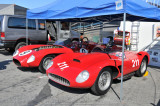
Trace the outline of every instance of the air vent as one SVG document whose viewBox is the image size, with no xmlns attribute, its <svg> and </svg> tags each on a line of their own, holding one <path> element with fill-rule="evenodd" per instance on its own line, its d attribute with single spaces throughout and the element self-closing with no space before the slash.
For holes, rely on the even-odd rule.
<svg viewBox="0 0 160 106">
<path fill-rule="evenodd" d="M 73 61 L 78 62 L 79 62 L 81 61 L 77 59 L 73 59 Z"/>
</svg>

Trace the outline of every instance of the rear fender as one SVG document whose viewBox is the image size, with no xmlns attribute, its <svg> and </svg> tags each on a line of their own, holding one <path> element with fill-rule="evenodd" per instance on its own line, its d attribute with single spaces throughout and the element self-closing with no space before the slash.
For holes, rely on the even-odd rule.
<svg viewBox="0 0 160 106">
<path fill-rule="evenodd" d="M 150 56 L 147 52 L 143 51 L 139 51 L 141 52 L 137 52 L 139 53 L 137 54 L 139 58 L 140 60 L 141 58 L 141 62 L 143 58 L 146 57 L 147 57 L 148 61 L 147 59 L 148 65 L 150 60 Z"/>
</svg>

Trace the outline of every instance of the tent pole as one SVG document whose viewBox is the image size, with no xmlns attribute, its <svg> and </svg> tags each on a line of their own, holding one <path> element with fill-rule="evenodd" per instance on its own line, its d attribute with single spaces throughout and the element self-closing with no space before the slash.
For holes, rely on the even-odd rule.
<svg viewBox="0 0 160 106">
<path fill-rule="evenodd" d="M 80 21 L 80 26 L 79 31 L 81 37 L 81 23 Z M 79 36 L 79 38 L 80 38 L 80 37 Z"/>
<path fill-rule="evenodd" d="M 126 18 L 126 13 L 124 13 L 123 20 L 123 41 L 122 46 L 123 44 L 122 49 L 122 61 L 121 74 L 121 83 L 120 96 L 120 101 L 122 101 L 123 97 L 123 73 L 124 59 L 124 51 L 125 37 L 125 32 Z"/>
<path fill-rule="evenodd" d="M 26 17 L 26 45 L 28 45 L 28 19 Z"/>
<path fill-rule="evenodd" d="M 84 34 L 84 21 L 83 23 L 83 36 Z"/>
<path fill-rule="evenodd" d="M 81 21 L 80 23 L 80 30 L 79 28 L 81 34 Z"/>
</svg>

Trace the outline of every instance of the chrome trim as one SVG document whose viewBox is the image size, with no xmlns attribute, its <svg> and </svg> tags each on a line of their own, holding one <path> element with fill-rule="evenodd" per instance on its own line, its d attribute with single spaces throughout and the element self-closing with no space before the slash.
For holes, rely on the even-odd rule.
<svg viewBox="0 0 160 106">
<path fill-rule="evenodd" d="M 66 79 L 60 76 L 50 73 L 49 72 L 48 76 L 50 79 L 56 82 L 66 86 L 70 86 L 70 82 Z"/>
</svg>

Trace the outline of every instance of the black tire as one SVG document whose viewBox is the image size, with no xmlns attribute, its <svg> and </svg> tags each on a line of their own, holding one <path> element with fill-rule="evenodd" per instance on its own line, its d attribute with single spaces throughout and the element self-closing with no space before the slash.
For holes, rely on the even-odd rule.
<svg viewBox="0 0 160 106">
<path fill-rule="evenodd" d="M 147 69 L 147 59 L 148 58 L 144 57 L 141 63 L 140 68 L 136 71 L 135 75 L 138 77 L 142 77 L 145 73 Z"/>
<path fill-rule="evenodd" d="M 40 72 L 42 73 L 46 73 L 46 68 L 50 60 L 51 60 L 56 56 L 54 55 L 48 55 L 44 57 L 41 61 L 39 67 L 38 67 Z"/>
<path fill-rule="evenodd" d="M 112 84 L 113 79 L 112 72 L 111 68 L 107 67 L 103 69 L 102 69 L 99 74 L 95 82 L 91 88 L 91 91 L 96 95 L 103 95 L 107 93 L 110 88 Z M 105 83 L 104 80 L 105 79 L 101 79 L 104 81 L 100 82 L 100 78 L 103 77 L 101 76 L 105 74 L 107 74 L 108 81 L 107 79 Z M 104 86 L 104 87 L 105 88 L 101 87 L 100 86 L 101 83 L 103 87 Z M 104 83 L 105 85 L 103 85 Z"/>
<path fill-rule="evenodd" d="M 27 45 L 26 44 L 25 42 L 20 42 L 16 45 L 15 50 L 17 50 L 22 47 Z"/>
<path fill-rule="evenodd" d="M 14 48 L 6 48 L 5 50 L 9 52 L 9 53 L 13 53 L 14 52 Z"/>
</svg>

